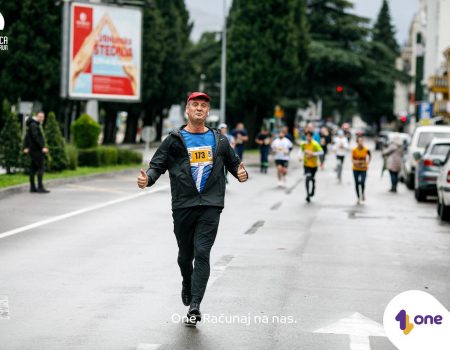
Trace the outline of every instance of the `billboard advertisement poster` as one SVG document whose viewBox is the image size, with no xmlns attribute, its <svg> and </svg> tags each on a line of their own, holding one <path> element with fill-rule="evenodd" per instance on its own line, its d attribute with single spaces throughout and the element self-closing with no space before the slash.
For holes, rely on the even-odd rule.
<svg viewBox="0 0 450 350">
<path fill-rule="evenodd" d="M 72 3 L 70 21 L 70 51 L 68 84 L 69 98 L 111 100 L 121 100 L 136 101 L 140 100 L 141 68 L 142 12 L 139 8 L 121 7 L 100 4 Z"/>
</svg>

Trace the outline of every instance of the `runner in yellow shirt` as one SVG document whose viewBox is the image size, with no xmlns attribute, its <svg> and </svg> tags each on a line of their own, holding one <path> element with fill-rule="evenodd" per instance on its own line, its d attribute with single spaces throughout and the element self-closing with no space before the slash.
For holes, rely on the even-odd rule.
<svg viewBox="0 0 450 350">
<path fill-rule="evenodd" d="M 352 152 L 353 174 L 354 174 L 355 186 L 357 197 L 357 205 L 365 201 L 365 181 L 369 163 L 371 159 L 371 153 L 364 145 L 362 136 L 357 136 L 357 147 L 354 148 Z"/>
<path fill-rule="evenodd" d="M 305 201 L 310 202 L 310 198 L 314 196 L 315 192 L 315 176 L 319 164 L 318 157 L 323 154 L 323 150 L 319 143 L 312 138 L 314 134 L 310 131 L 307 131 L 305 135 L 307 140 L 301 144 L 301 149 L 304 153 L 304 163 L 305 183 L 307 196 Z M 310 189 L 310 184 L 313 186 Z"/>
</svg>

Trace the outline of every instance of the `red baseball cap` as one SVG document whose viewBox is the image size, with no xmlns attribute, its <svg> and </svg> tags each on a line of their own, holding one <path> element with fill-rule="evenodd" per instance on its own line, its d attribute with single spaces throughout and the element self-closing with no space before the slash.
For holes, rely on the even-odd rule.
<svg viewBox="0 0 450 350">
<path fill-rule="evenodd" d="M 188 102 L 193 99 L 197 99 L 196 98 L 207 100 L 205 101 L 210 102 L 211 98 L 205 93 L 201 92 L 194 92 L 188 97 L 187 102 Z"/>
</svg>

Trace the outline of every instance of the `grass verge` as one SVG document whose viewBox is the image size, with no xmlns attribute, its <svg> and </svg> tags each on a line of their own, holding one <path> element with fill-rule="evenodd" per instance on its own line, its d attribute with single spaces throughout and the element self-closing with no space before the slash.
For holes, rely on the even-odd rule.
<svg viewBox="0 0 450 350">
<path fill-rule="evenodd" d="M 61 172 L 57 173 L 45 173 L 44 178 L 44 184 L 46 180 L 66 178 L 83 176 L 102 173 L 109 173 L 122 170 L 133 169 L 137 169 L 137 172 L 139 172 L 140 164 L 135 164 L 131 165 L 122 165 L 99 167 L 79 167 L 75 170 L 65 170 Z M 28 175 L 20 173 L 10 175 L 4 174 L 0 175 L 0 188 L 4 188 L 22 184 L 25 184 L 29 182 Z"/>
</svg>

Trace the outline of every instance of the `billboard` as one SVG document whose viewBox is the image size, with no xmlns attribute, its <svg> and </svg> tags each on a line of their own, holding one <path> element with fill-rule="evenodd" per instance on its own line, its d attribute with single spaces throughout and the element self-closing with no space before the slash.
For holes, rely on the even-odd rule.
<svg viewBox="0 0 450 350">
<path fill-rule="evenodd" d="M 141 74 L 142 11 L 136 8 L 84 3 L 72 3 L 70 17 L 70 38 L 69 45 L 70 49 L 68 83 L 68 93 L 70 98 L 111 100 L 121 100 L 136 101 L 140 100 Z"/>
</svg>

